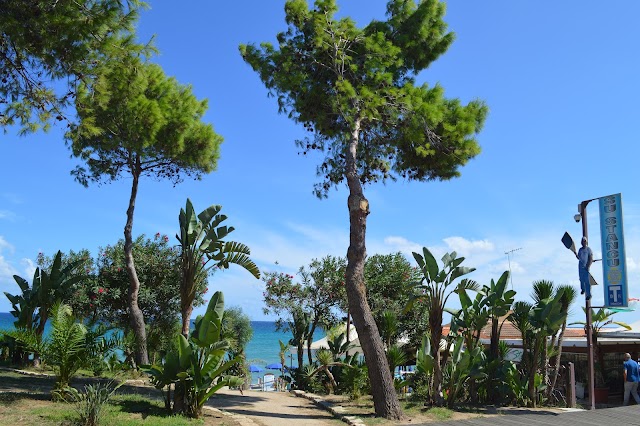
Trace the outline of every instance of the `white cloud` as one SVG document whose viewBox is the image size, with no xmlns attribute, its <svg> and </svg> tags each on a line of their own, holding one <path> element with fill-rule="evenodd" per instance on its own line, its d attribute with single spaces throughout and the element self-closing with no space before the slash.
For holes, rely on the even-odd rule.
<svg viewBox="0 0 640 426">
<path fill-rule="evenodd" d="M 14 252 L 14 247 L 9 243 L 1 236 L 0 237 L 0 252 L 7 250 L 12 253 Z"/>
<path fill-rule="evenodd" d="M 456 236 L 444 238 L 444 241 L 450 249 L 462 255 L 468 256 L 470 254 L 476 252 L 491 252 L 495 250 L 494 244 L 487 240 L 478 240 L 474 241 L 468 240 L 462 237 Z"/>
<path fill-rule="evenodd" d="M 17 271 L 10 262 L 5 259 L 4 256 L 0 255 L 0 280 L 13 280 L 13 275 L 17 274 Z"/>
<path fill-rule="evenodd" d="M 384 238 L 384 245 L 390 249 L 383 252 L 397 252 L 399 251 L 410 257 L 412 252 L 422 252 L 422 246 L 403 237 L 395 236 L 391 236 Z"/>
<path fill-rule="evenodd" d="M 29 279 L 34 276 L 35 270 L 36 270 L 36 266 L 35 262 L 31 259 L 27 258 L 23 258 L 20 262 L 23 268 L 24 272 L 24 277 L 28 279 Z"/>
</svg>

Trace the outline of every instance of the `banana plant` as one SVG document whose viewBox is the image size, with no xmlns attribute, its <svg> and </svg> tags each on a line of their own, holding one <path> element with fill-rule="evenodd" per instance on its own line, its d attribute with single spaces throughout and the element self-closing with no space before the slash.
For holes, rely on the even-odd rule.
<svg viewBox="0 0 640 426">
<path fill-rule="evenodd" d="M 191 202 L 188 198 L 185 209 L 181 209 L 179 216 L 180 234 L 175 235 L 181 246 L 181 265 L 182 275 L 180 288 L 182 323 L 182 333 L 186 338 L 189 333 L 191 315 L 193 308 L 193 302 L 199 287 L 206 278 L 211 268 L 227 269 L 232 264 L 239 265 L 248 271 L 256 278 L 260 278 L 260 272 L 256 264 L 249 258 L 250 250 L 248 246 L 238 242 L 224 240 L 235 228 L 221 225 L 228 217 L 220 212 L 223 206 L 217 205 L 212 205 L 197 215 Z"/>
<path fill-rule="evenodd" d="M 424 246 L 422 255 L 414 251 L 413 255 L 423 276 L 420 282 L 414 284 L 414 293 L 407 306 L 405 311 L 413 308 L 415 302 L 419 300 L 423 303 L 422 307 L 429 313 L 429 333 L 432 355 L 434 360 L 431 396 L 431 402 L 437 406 L 441 406 L 445 403 L 442 394 L 442 380 L 441 359 L 439 347 L 442 336 L 442 329 L 443 315 L 448 299 L 454 291 L 462 288 L 477 291 L 478 289 L 477 283 L 471 280 L 462 280 L 459 284 L 454 285 L 457 279 L 475 270 L 475 268 L 460 266 L 466 258 L 457 256 L 457 252 L 445 253 L 441 260 L 443 265 L 441 270 L 432 253 Z"/>
<path fill-rule="evenodd" d="M 36 268 L 31 285 L 22 277 L 14 275 L 14 279 L 23 293 L 18 295 L 5 294 L 12 304 L 13 309 L 12 314 L 17 320 L 15 326 L 19 328 L 34 329 L 38 336 L 42 336 L 52 306 L 58 301 L 63 300 L 68 290 L 75 284 L 85 279 L 84 275 L 75 271 L 84 260 L 79 260 L 62 265 L 62 252 L 58 251 L 55 256 L 50 271 Z"/>
<path fill-rule="evenodd" d="M 482 370 L 473 368 L 476 364 L 479 365 L 484 362 L 484 354 L 481 347 L 477 346 L 471 350 L 463 350 L 464 346 L 464 336 L 458 336 L 454 342 L 451 357 L 451 362 L 447 364 L 447 374 L 448 378 L 447 407 L 452 408 L 457 398 L 467 381 L 471 379 L 480 379 L 487 375 Z"/>
<path fill-rule="evenodd" d="M 225 374 L 232 366 L 239 362 L 239 358 L 225 360 L 226 355 L 230 348 L 230 343 L 223 338 L 222 329 L 222 321 L 224 313 L 224 298 L 222 293 L 218 291 L 212 297 L 204 315 L 196 320 L 196 325 L 195 329 L 188 339 L 182 335 L 177 336 L 177 352 L 168 354 L 163 363 L 143 368 L 149 374 L 155 387 L 161 390 L 167 388 L 167 392 L 164 396 L 167 408 L 171 409 L 171 385 L 176 389 L 173 395 L 173 412 L 181 408 L 188 417 L 197 418 L 201 416 L 203 406 L 212 395 L 224 386 L 240 386 L 243 382 L 242 378 Z"/>
</svg>

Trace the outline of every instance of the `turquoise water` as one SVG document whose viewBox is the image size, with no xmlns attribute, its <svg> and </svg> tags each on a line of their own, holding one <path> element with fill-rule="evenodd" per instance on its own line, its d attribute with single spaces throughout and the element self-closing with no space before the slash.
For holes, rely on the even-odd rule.
<svg viewBox="0 0 640 426">
<path fill-rule="evenodd" d="M 252 340 L 248 344 L 246 350 L 247 359 L 249 363 L 258 365 L 263 367 L 269 363 L 280 363 L 279 354 L 280 347 L 278 341 L 288 342 L 291 337 L 289 333 L 285 333 L 280 331 L 276 331 L 275 322 L 267 321 L 252 321 L 251 324 L 254 332 Z M 0 330 L 13 328 L 14 319 L 10 313 L 0 313 Z M 295 356 L 291 357 L 287 352 L 286 360 L 286 364 L 296 366 L 297 364 Z M 314 340 L 324 337 L 323 331 L 319 330 L 314 334 Z"/>
</svg>

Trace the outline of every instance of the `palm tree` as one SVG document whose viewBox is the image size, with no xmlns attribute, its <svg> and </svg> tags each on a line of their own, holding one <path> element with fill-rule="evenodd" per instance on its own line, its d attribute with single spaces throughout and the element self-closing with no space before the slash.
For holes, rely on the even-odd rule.
<svg viewBox="0 0 640 426">
<path fill-rule="evenodd" d="M 398 332 L 399 324 L 398 318 L 395 312 L 390 310 L 386 310 L 382 312 L 381 317 L 379 321 L 378 328 L 386 348 L 387 350 L 391 347 L 393 339 Z"/>
<path fill-rule="evenodd" d="M 62 390 L 68 387 L 71 379 L 79 369 L 86 365 L 92 355 L 95 355 L 95 348 L 104 337 L 102 333 L 107 330 L 101 328 L 99 332 L 88 330 L 84 324 L 76 320 L 70 306 L 56 302 L 51 311 L 52 327 L 50 335 L 41 340 L 34 331 L 18 329 L 9 333 L 12 337 L 26 345 L 29 350 L 40 353 L 44 362 L 55 369 L 56 375 L 56 382 L 53 391 Z"/>
<path fill-rule="evenodd" d="M 555 387 L 559 373 L 564 335 L 567 325 L 567 320 L 569 316 L 571 306 L 577 297 L 577 292 L 575 288 L 569 285 L 562 285 L 557 288 L 563 291 L 563 295 L 561 301 L 564 310 L 566 310 L 567 314 L 563 323 L 557 339 L 557 353 L 555 359 L 553 378 L 551 381 L 551 386 L 548 387 L 548 394 L 549 396 Z"/>
<path fill-rule="evenodd" d="M 598 368 L 595 380 L 596 387 L 604 387 L 605 383 L 606 371 L 604 361 L 604 355 L 600 349 L 597 342 L 597 338 L 602 329 L 607 326 L 614 324 L 629 330 L 632 328 L 627 324 L 622 322 L 614 321 L 611 317 L 617 312 L 601 308 L 596 311 L 592 308 L 591 314 L 592 318 L 592 340 L 596 358 L 598 362 Z M 571 323 L 571 325 L 578 324 L 586 326 L 586 322 L 582 321 Z M 586 310 L 583 306 L 583 310 L 586 314 Z"/>
<path fill-rule="evenodd" d="M 293 335 L 292 339 L 290 340 L 289 345 L 297 347 L 298 372 L 302 371 L 304 356 L 304 345 L 308 335 L 311 321 L 310 319 L 310 315 L 301 309 L 296 309 L 292 315 L 292 319 L 289 323 L 289 327 Z"/>
<path fill-rule="evenodd" d="M 181 210 L 179 215 L 180 235 L 175 235 L 181 246 L 181 268 L 182 276 L 180 289 L 182 322 L 182 334 L 187 338 L 189 334 L 191 313 L 193 309 L 193 303 L 198 289 L 212 267 L 226 269 L 231 264 L 239 265 L 251 273 L 256 278 L 260 278 L 260 271 L 254 262 L 248 257 L 250 250 L 246 245 L 233 241 L 222 240 L 235 229 L 233 227 L 219 226 L 228 217 L 220 213 L 222 207 L 218 205 L 212 205 L 197 215 L 191 202 L 188 198 L 186 208 Z"/>
<path fill-rule="evenodd" d="M 331 368 L 335 366 L 352 367 L 351 365 L 340 361 L 335 360 L 331 351 L 325 349 L 321 349 L 316 352 L 316 359 L 319 365 L 318 367 L 311 372 L 308 376 L 311 377 L 321 372 L 324 372 L 329 380 L 329 394 L 332 394 L 338 386 L 334 376 L 331 371 Z"/>
</svg>

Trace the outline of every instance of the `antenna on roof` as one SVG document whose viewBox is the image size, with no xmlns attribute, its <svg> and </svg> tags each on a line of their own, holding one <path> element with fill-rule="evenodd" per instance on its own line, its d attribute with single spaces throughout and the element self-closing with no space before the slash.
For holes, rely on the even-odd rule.
<svg viewBox="0 0 640 426">
<path fill-rule="evenodd" d="M 516 249 L 509 250 L 505 252 L 505 256 L 506 254 L 508 258 L 509 270 L 509 275 L 511 283 L 511 288 L 513 291 L 513 281 L 512 277 L 510 261 L 510 257 L 513 253 L 517 251 L 522 250 L 522 248 L 514 248 Z"/>
</svg>

